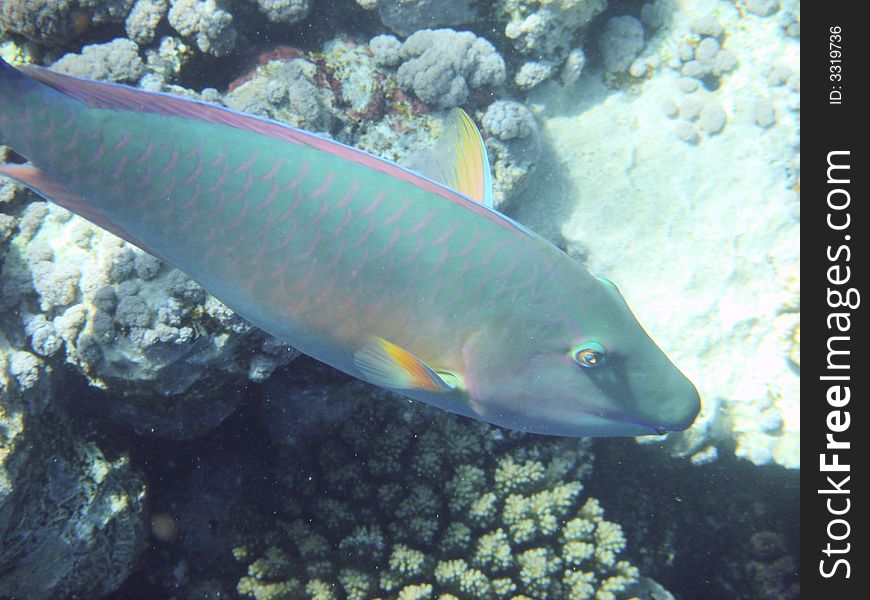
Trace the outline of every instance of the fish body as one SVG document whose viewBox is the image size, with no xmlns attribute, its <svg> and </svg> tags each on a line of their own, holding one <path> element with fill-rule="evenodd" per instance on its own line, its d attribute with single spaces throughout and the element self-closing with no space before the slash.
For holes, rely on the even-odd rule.
<svg viewBox="0 0 870 600">
<path fill-rule="evenodd" d="M 450 188 L 377 157 L 300 130 L 195 101 L 69 77 L 36 68 L 21 71 L 0 64 L 0 140 L 30 161 L 31 166 L 3 165 L 0 171 L 181 269 L 244 318 L 309 355 L 350 374 L 451 411 L 515 429 L 558 435 L 636 435 L 682 429 L 692 422 L 700 408 L 697 392 L 640 327 L 614 286 L 596 278 L 546 240 L 490 208 Z"/>
</svg>

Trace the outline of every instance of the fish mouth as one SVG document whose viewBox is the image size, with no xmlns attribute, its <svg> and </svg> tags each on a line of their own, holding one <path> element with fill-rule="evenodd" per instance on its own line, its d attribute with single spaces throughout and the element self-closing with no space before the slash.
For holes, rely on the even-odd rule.
<svg viewBox="0 0 870 600">
<path fill-rule="evenodd" d="M 685 428 L 677 429 L 671 428 L 647 422 L 642 420 L 628 419 L 621 418 L 623 419 L 614 419 L 620 422 L 635 425 L 645 430 L 635 435 L 664 435 L 670 432 L 681 430 Z"/>
<path fill-rule="evenodd" d="M 662 424 L 638 418 L 628 417 L 614 413 L 602 412 L 597 413 L 584 413 L 590 416 L 601 418 L 617 423 L 637 426 L 642 431 L 633 435 L 664 435 L 670 433 L 683 431 L 694 423 L 695 415 L 685 423 L 673 424 Z"/>
<path fill-rule="evenodd" d="M 621 416 L 597 413 L 585 413 L 591 416 L 611 422 L 615 426 L 625 431 L 619 435 L 626 436 L 664 435 L 670 431 L 665 427 L 638 419 L 632 419 Z M 629 429 L 636 429 L 635 431 L 629 431 Z"/>
</svg>

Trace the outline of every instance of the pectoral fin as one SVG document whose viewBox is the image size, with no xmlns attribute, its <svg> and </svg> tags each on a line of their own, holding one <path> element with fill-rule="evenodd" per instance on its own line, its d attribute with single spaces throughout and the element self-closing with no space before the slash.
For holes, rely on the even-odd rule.
<svg viewBox="0 0 870 600">
<path fill-rule="evenodd" d="M 409 390 L 413 389 L 444 393 L 454 392 L 462 387 L 462 377 L 449 371 L 436 371 L 414 355 L 400 347 L 382 338 L 374 337 L 367 345 L 354 354 L 354 364 L 367 381 L 382 387 L 399 390 Z"/>
</svg>

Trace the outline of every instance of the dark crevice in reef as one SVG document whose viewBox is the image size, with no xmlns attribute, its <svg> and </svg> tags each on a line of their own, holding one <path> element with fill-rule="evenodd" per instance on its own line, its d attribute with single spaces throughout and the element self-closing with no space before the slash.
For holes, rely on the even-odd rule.
<svg viewBox="0 0 870 600">
<path fill-rule="evenodd" d="M 607 518 L 621 524 L 627 539 L 626 553 L 645 575 L 652 577 L 679 598 L 723 597 L 750 600 L 766 599 L 787 600 L 799 598 L 799 552 L 800 472 L 773 465 L 760 467 L 735 457 L 732 448 L 720 448 L 719 459 L 711 464 L 695 466 L 685 459 L 673 459 L 649 445 L 641 445 L 632 440 L 609 439 L 597 441 L 594 447 L 596 466 L 586 488 L 601 499 Z"/>
</svg>

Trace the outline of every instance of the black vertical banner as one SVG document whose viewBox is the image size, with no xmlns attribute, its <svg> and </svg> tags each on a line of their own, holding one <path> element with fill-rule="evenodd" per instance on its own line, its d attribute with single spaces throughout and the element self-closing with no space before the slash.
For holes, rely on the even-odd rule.
<svg viewBox="0 0 870 600">
<path fill-rule="evenodd" d="M 868 33 L 863 29 L 862 2 L 807 3 L 801 42 L 802 98 L 802 218 L 802 341 L 804 359 L 802 376 L 801 585 L 805 598 L 865 598 L 869 579 L 867 533 L 863 526 L 868 482 L 868 437 L 866 380 L 870 371 L 870 362 L 863 316 L 867 255 L 867 180 L 870 174 L 867 158 L 869 101 L 867 70 L 870 59 Z"/>
</svg>

